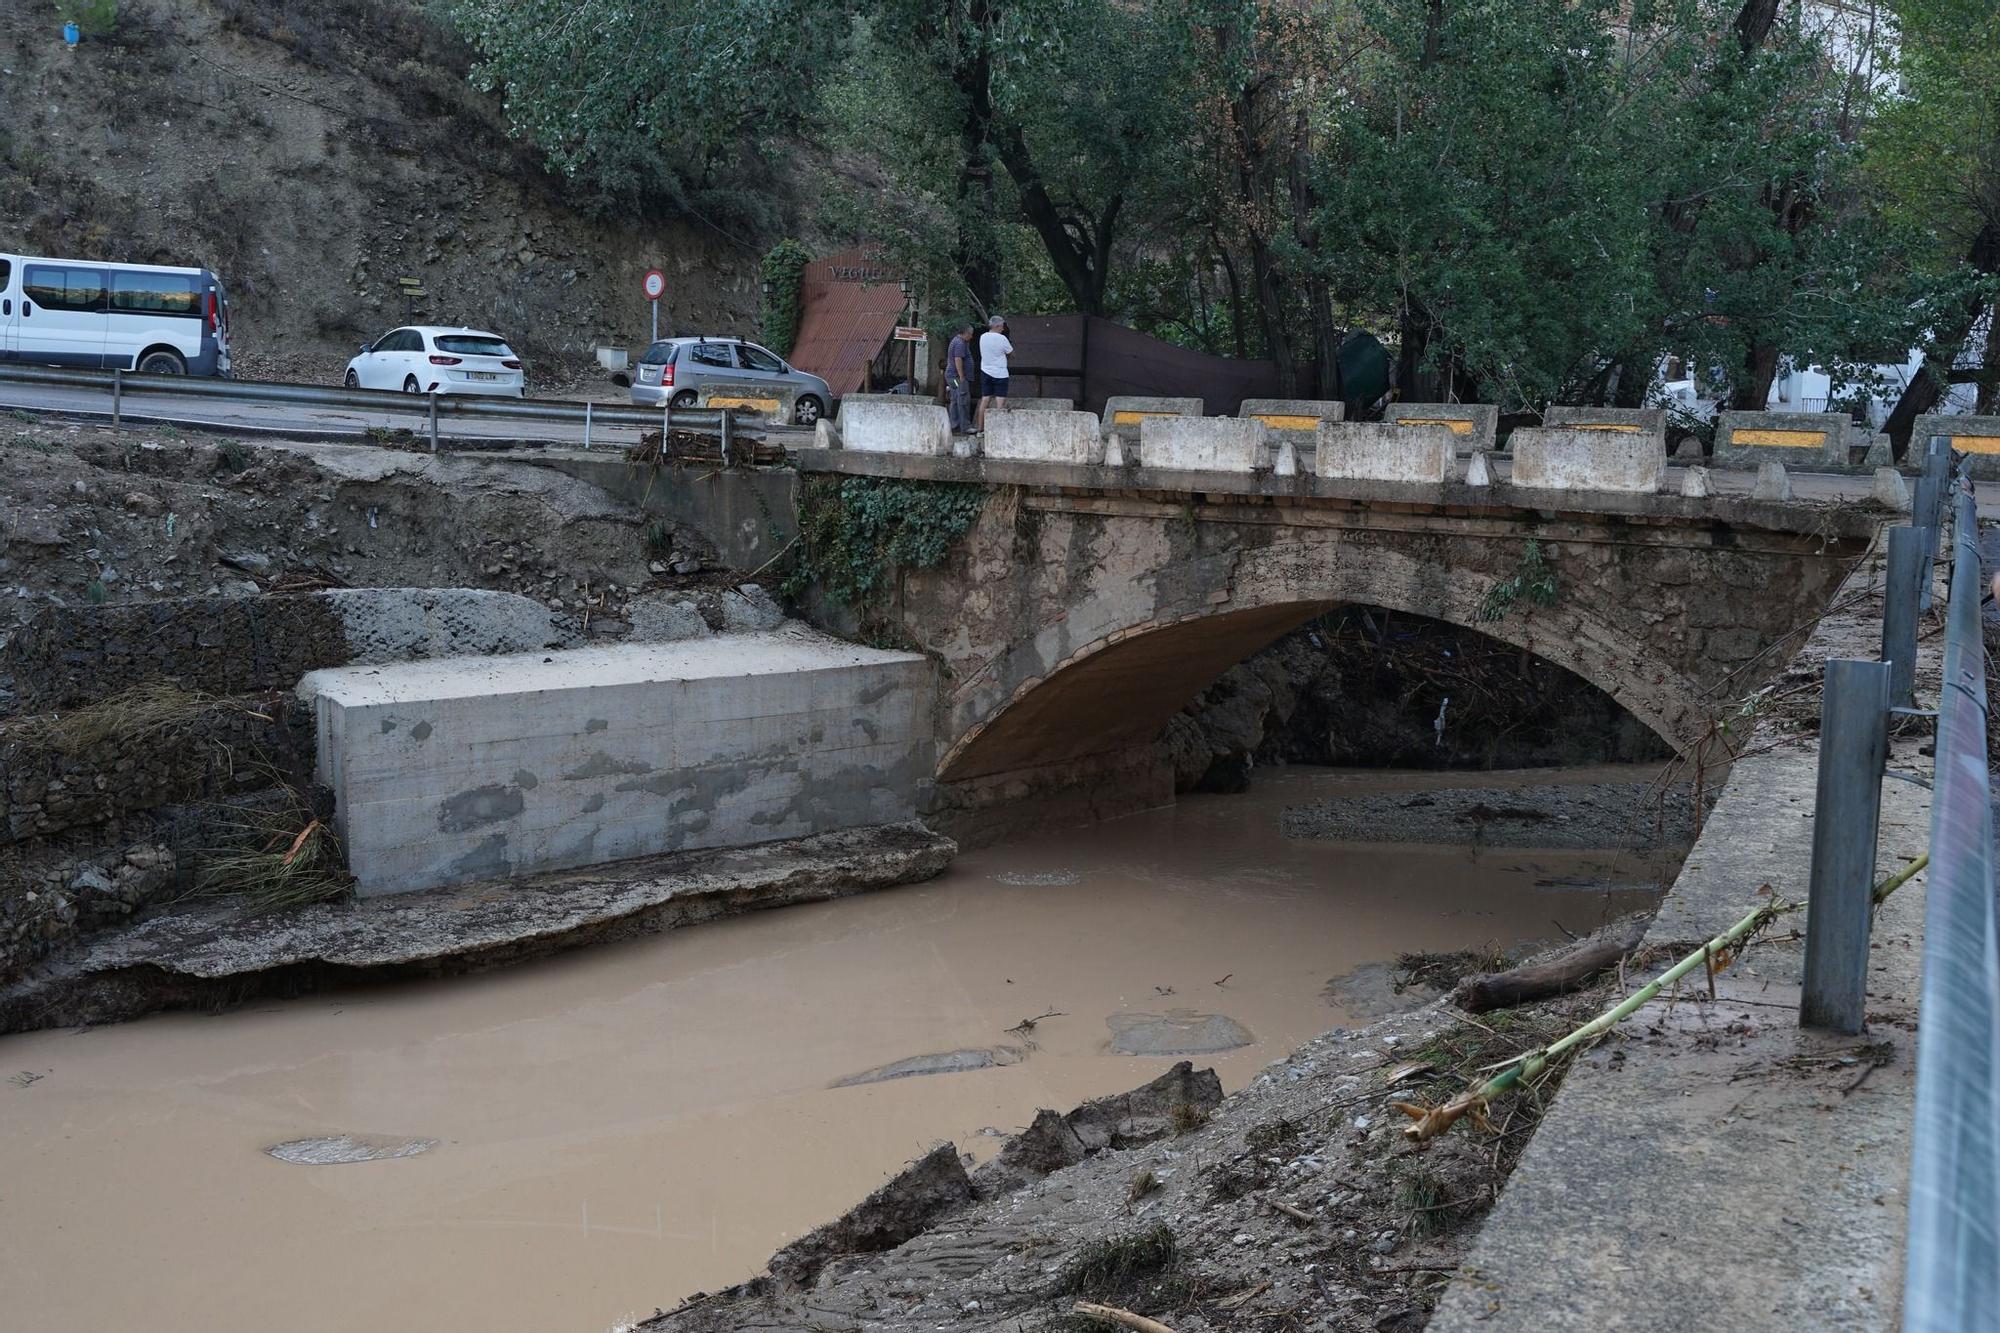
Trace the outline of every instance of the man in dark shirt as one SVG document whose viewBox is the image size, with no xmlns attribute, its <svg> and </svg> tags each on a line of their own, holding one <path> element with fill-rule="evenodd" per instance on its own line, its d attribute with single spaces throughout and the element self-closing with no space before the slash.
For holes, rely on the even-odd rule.
<svg viewBox="0 0 2000 1333">
<path fill-rule="evenodd" d="M 973 370 L 971 345 L 972 325 L 966 322 L 956 330 L 949 344 L 946 360 L 946 381 L 951 428 L 954 434 L 969 434 L 972 429 L 971 392 L 971 378 Z"/>
</svg>

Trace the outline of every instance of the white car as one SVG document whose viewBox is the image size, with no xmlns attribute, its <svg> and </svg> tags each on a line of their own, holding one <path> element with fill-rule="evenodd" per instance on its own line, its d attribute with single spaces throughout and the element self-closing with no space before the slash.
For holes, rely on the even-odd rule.
<svg viewBox="0 0 2000 1333">
<path fill-rule="evenodd" d="M 460 327 L 406 326 L 391 330 L 361 349 L 347 365 L 344 382 L 348 388 L 396 390 L 412 394 L 477 394 L 522 397 L 524 392 L 524 373 L 520 359 L 502 338 L 490 332 Z"/>
</svg>

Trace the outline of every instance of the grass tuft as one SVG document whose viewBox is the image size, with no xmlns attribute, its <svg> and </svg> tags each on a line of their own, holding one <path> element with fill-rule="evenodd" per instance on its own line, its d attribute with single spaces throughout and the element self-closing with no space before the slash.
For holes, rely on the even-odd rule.
<svg viewBox="0 0 2000 1333">
<path fill-rule="evenodd" d="M 194 897 L 236 897 L 258 911 L 295 908 L 345 895 L 351 882 L 336 839 L 330 828 L 295 797 L 282 806 L 267 810 L 232 808 L 222 813 L 215 825 L 216 844 L 196 852 Z"/>
<path fill-rule="evenodd" d="M 24 719 L 8 728 L 14 738 L 73 756 L 109 741 L 132 741 L 174 733 L 193 726 L 206 711 L 220 703 L 216 698 L 169 683 L 153 683 L 133 687 L 98 703 L 59 713 L 39 715 Z"/>
</svg>

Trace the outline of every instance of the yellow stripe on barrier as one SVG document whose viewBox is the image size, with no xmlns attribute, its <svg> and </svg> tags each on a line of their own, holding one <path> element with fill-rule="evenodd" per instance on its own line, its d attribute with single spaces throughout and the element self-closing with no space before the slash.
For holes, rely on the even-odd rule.
<svg viewBox="0 0 2000 1333">
<path fill-rule="evenodd" d="M 754 409 L 760 412 L 774 414 L 779 410 L 780 399 L 764 397 L 723 396 L 710 396 L 704 406 L 713 410 L 725 407 Z"/>
<path fill-rule="evenodd" d="M 1958 451 L 1971 454 L 2000 454 L 2000 435 L 1953 435 L 1951 439 L 1951 447 Z"/>
<path fill-rule="evenodd" d="M 1444 426 L 1457 435 L 1468 436 L 1473 433 L 1474 422 L 1463 419 L 1417 418 L 1398 418 L 1395 424 L 1402 426 Z"/>
<path fill-rule="evenodd" d="M 1113 414 L 1113 425 L 1135 425 L 1147 418 L 1177 417 L 1185 414 L 1168 411 L 1145 411 L 1121 410 Z"/>
<path fill-rule="evenodd" d="M 1821 448 L 1825 441 L 1825 433 L 1820 431 L 1769 429 L 1739 429 L 1733 432 L 1731 444 L 1741 447 L 1755 446 L 1789 448 Z"/>
<path fill-rule="evenodd" d="M 1315 431 L 1320 421 L 1327 418 L 1303 415 L 1253 414 L 1251 418 L 1260 421 L 1272 428 L 1284 430 Z"/>
<path fill-rule="evenodd" d="M 1565 423 L 1559 428 L 1568 429 L 1625 433 L 1641 433 L 1643 428 L 1637 425 L 1622 423 L 1608 423 L 1572 421 Z"/>
</svg>

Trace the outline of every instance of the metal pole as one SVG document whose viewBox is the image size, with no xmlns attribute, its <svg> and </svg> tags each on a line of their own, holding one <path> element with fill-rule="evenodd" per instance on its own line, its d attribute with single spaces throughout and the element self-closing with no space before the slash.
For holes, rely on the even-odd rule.
<svg viewBox="0 0 2000 1333">
<path fill-rule="evenodd" d="M 114 368 L 112 389 L 113 421 L 114 430 L 120 429 L 122 421 L 122 369 Z"/>
<path fill-rule="evenodd" d="M 724 407 L 721 411 L 720 438 L 720 447 L 723 466 L 731 465 L 734 440 L 734 408 Z"/>
<path fill-rule="evenodd" d="M 437 394 L 433 392 L 427 395 L 428 401 L 428 416 L 430 447 L 430 452 L 437 453 L 439 449 L 437 410 Z"/>
<path fill-rule="evenodd" d="M 1927 547 L 1928 529 L 1902 525 L 1889 529 L 1884 598 L 1884 614 L 1880 657 L 1889 667 L 1889 700 L 1891 707 L 1909 707 L 1913 705 L 1914 674 L 1920 582 L 1930 563 L 1931 554 Z"/>
<path fill-rule="evenodd" d="M 658 307 L 659 303 L 657 298 L 650 298 L 649 302 L 651 325 L 649 342 L 658 342 Z"/>
<path fill-rule="evenodd" d="M 1862 1031 L 1866 1006 L 1866 982 L 1882 776 L 1886 764 L 1889 668 L 1885 663 L 1839 659 L 1826 662 L 1800 1017 L 1801 1025 L 1852 1034 Z"/>
</svg>

